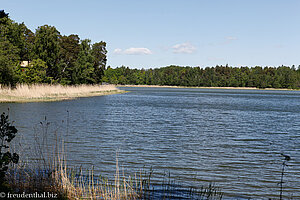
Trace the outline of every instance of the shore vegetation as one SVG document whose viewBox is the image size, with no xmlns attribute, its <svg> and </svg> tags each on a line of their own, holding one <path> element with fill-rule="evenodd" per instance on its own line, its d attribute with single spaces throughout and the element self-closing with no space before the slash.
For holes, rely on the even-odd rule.
<svg viewBox="0 0 300 200">
<path fill-rule="evenodd" d="M 300 67 L 296 68 L 295 66 L 263 67 L 259 66 L 251 67 L 237 67 L 218 65 L 214 67 L 199 68 L 201 67 L 177 66 L 173 65 L 165 67 L 151 69 L 131 69 L 125 66 L 114 68 L 107 68 L 104 72 L 103 81 L 114 84 L 125 85 L 141 85 L 164 86 L 196 87 L 231 88 L 252 88 L 268 89 L 266 88 L 287 89 L 300 89 Z"/>
<path fill-rule="evenodd" d="M 113 94 L 122 93 L 125 91 L 120 90 L 113 85 L 75 85 L 65 86 L 57 84 L 58 85 L 40 84 L 35 84 L 31 85 L 25 84 L 18 84 L 15 88 L 5 87 L 0 88 L 0 102 L 30 102 L 51 101 L 68 100 L 81 97 L 86 97 L 106 95 Z"/>
</svg>

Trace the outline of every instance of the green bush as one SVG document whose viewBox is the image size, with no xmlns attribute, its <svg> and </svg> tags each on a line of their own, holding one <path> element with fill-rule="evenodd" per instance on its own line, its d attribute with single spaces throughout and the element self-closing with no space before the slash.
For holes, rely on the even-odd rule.
<svg viewBox="0 0 300 200">
<path fill-rule="evenodd" d="M 18 163 L 19 157 L 20 156 L 16 153 L 10 153 L 8 143 L 10 143 L 17 133 L 17 129 L 13 126 L 11 124 L 8 119 L 8 115 L 4 115 L 6 114 L 5 113 L 1 114 L 0 129 L 0 178 L 0 186 L 3 186 L 5 182 L 5 175 L 8 169 L 10 163 Z"/>
</svg>

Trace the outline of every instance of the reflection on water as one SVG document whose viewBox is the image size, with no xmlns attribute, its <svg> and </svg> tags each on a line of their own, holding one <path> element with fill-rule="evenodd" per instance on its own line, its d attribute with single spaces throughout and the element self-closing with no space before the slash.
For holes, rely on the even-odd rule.
<svg viewBox="0 0 300 200">
<path fill-rule="evenodd" d="M 300 154 L 300 92 L 289 91 L 233 90 L 209 89 L 142 88 L 122 88 L 132 92 L 124 94 L 87 98 L 70 101 L 39 103 L 13 104 L 0 104 L 0 110 L 5 111 L 10 107 L 10 118 L 14 120 L 16 125 L 28 144 L 33 136 L 33 131 L 46 116 L 51 124 L 48 131 L 49 137 L 55 132 L 62 132 L 66 146 L 69 165 L 88 167 L 94 165 L 96 172 L 112 178 L 115 171 L 116 158 L 117 152 L 120 167 L 124 169 L 126 175 L 152 168 L 154 172 L 153 179 L 165 173 L 170 171 L 172 178 L 184 185 L 197 186 L 213 182 L 220 187 L 227 197 L 278 198 L 282 159 L 280 153 L 289 154 L 292 158 L 286 170 L 284 188 L 284 195 L 300 198 Z"/>
</svg>

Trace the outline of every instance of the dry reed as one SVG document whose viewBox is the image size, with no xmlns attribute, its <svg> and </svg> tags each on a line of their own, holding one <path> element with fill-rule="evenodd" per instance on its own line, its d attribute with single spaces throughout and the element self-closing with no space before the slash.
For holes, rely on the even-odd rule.
<svg viewBox="0 0 300 200">
<path fill-rule="evenodd" d="M 104 179 L 94 179 L 94 169 L 88 170 L 88 175 L 84 175 L 81 168 L 76 176 L 72 176 L 72 172 L 67 167 L 65 159 L 58 157 L 58 167 L 55 172 L 53 177 L 57 188 L 60 188 L 64 195 L 68 199 L 99 199 L 108 200 L 131 199 L 140 199 L 141 197 L 140 190 L 142 189 L 142 185 L 137 185 L 141 188 L 137 188 L 137 187 L 130 184 L 131 180 L 130 179 L 126 180 L 125 176 L 120 177 L 118 163 L 117 159 L 116 166 L 116 170 L 114 184 Z"/>
<path fill-rule="evenodd" d="M 23 102 L 46 101 L 54 101 L 72 99 L 81 97 L 85 97 L 105 95 L 110 94 L 120 93 L 124 92 L 120 90 L 113 85 L 87 85 L 65 86 L 60 85 L 38 84 L 29 85 L 25 84 L 19 84 L 14 89 L 7 87 L 2 87 L 0 90 L 0 102 Z"/>
</svg>

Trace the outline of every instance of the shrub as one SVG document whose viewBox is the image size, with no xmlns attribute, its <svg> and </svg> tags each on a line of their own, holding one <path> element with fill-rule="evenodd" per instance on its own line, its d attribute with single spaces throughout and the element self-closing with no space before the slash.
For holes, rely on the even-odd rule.
<svg viewBox="0 0 300 200">
<path fill-rule="evenodd" d="M 20 156 L 16 153 L 11 153 L 9 150 L 8 142 L 9 144 L 16 135 L 17 131 L 18 130 L 14 127 L 16 126 L 12 126 L 8 119 L 8 115 L 4 115 L 6 114 L 4 112 L 2 115 L 1 113 L 0 130 L 0 185 L 3 186 L 5 182 L 5 175 L 7 170 L 10 163 L 18 163 L 19 157 Z"/>
</svg>

